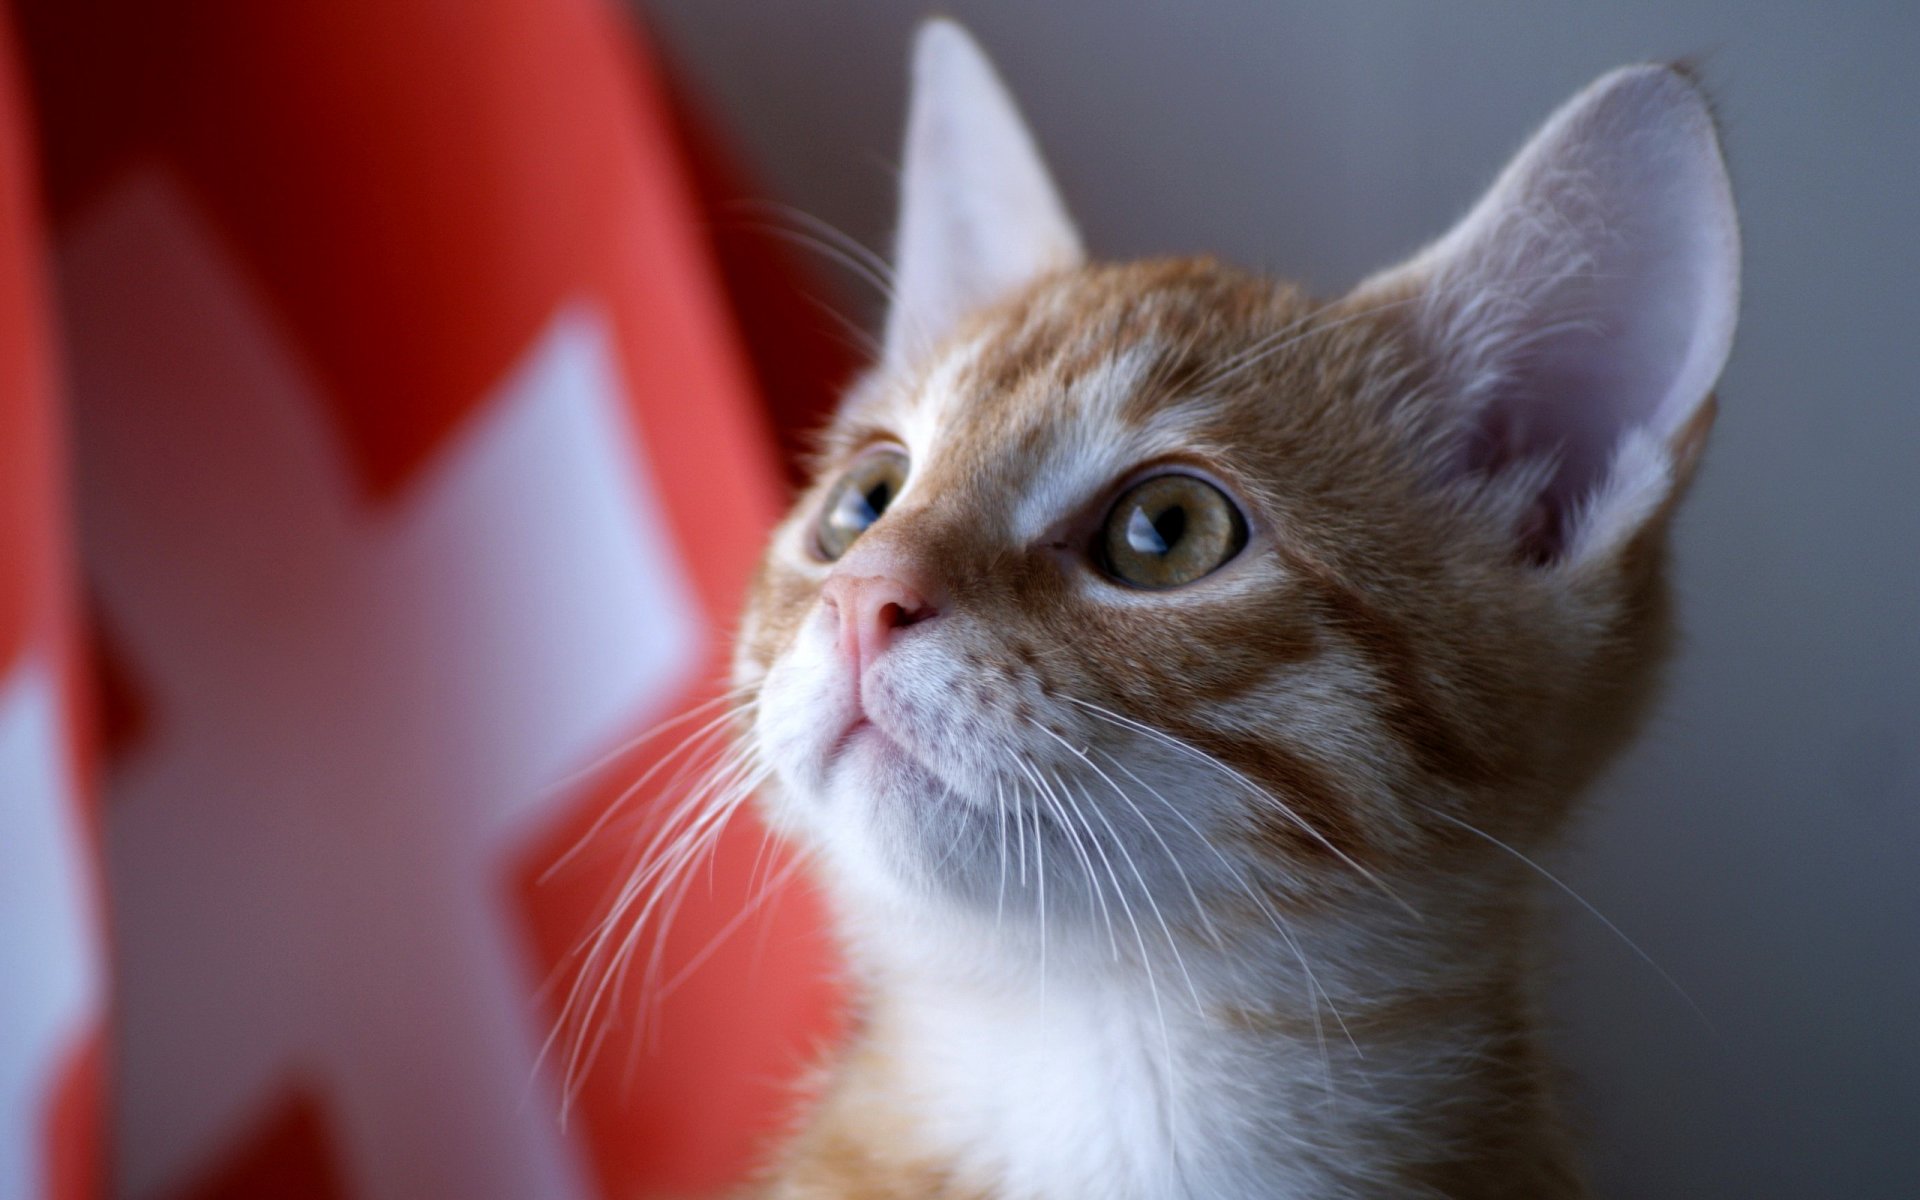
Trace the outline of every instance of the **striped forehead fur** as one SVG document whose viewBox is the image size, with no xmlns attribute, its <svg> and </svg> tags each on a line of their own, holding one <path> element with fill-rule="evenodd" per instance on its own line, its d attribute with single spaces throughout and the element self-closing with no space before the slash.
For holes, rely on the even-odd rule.
<svg viewBox="0 0 1920 1200">
<path fill-rule="evenodd" d="M 811 857 L 860 990 L 856 1035 L 765 1186 L 773 1200 L 1005 1200 L 1457 1196 L 1566 1200 L 1584 1194 L 1555 1109 L 1534 1012 L 1537 854 L 1644 716 L 1669 642 L 1666 530 L 1713 418 L 1709 390 L 1730 340 L 1738 249 L 1710 122 L 1691 83 L 1657 66 L 1611 74 L 1553 118 L 1453 235 L 1334 301 L 1205 258 L 1089 263 L 1009 98 L 965 35 L 936 21 L 920 43 L 895 300 L 883 354 L 821 436 L 812 480 L 768 545 L 735 652 L 747 757 L 765 767 L 761 810 Z M 1168 576 L 1186 529 L 1207 531 L 1199 567 Z"/>
<path fill-rule="evenodd" d="M 1212 938 L 1243 950 L 1279 914 L 1399 951 L 1402 984 L 1415 987 L 1414 961 L 1462 961 L 1448 985 L 1479 1006 L 1484 990 L 1523 987 L 1507 954 L 1436 946 L 1366 898 L 1378 883 L 1397 897 L 1426 896 L 1422 909 L 1485 903 L 1492 880 L 1519 889 L 1525 877 L 1478 854 L 1462 823 L 1504 842 L 1530 844 L 1559 820 L 1558 796 L 1632 726 L 1631 685 L 1595 703 L 1589 680 L 1603 655 L 1612 673 L 1648 674 L 1661 637 L 1655 576 L 1596 600 L 1516 562 L 1503 532 L 1515 518 L 1499 491 L 1431 477 L 1426 459 L 1447 436 L 1429 365 L 1395 305 L 1317 302 L 1300 292 L 1200 258 L 1058 272 L 964 325 L 913 378 L 869 378 L 822 442 L 818 483 L 796 507 L 760 575 L 742 648 L 742 678 L 781 693 L 788 668 L 807 659 L 809 620 L 830 567 L 813 559 L 809 532 L 824 491 L 863 448 L 891 440 L 911 463 L 892 516 L 867 535 L 916 570 L 943 571 L 958 609 L 941 664 L 919 659 L 897 685 L 913 711 L 938 708 L 945 733 L 920 733 L 928 761 L 978 775 L 988 797 L 1024 796 L 1012 817 L 1033 847 L 1014 847 L 1003 816 L 944 828 L 948 863 L 978 846 L 1006 949 L 1044 946 L 1058 975 L 1078 940 L 1107 951 L 1109 913 L 1081 889 L 1159 893 L 1153 940 L 1111 939 L 1154 971 L 1173 971 L 1158 942 L 1170 940 L 1211 1025 L 1297 1034 L 1333 1020 L 1274 1000 L 1322 992 L 1342 1018 L 1405 1040 L 1413 995 L 1302 957 L 1320 936 L 1299 928 L 1256 968 L 1213 958 Z M 1246 503 L 1255 559 L 1210 589 L 1187 595 L 1118 592 L 1041 554 L 1039 545 L 1147 463 L 1203 471 Z M 879 1160 L 814 1160 L 807 1169 L 921 1187 L 930 1176 L 996 1196 L 992 1161 L 911 1140 Z M 1116 838 L 1105 848 L 1052 846 L 1076 874 L 1051 876 L 1049 907 L 1090 922 L 1032 941 L 1011 916 L 1034 905 L 1041 844 L 1069 828 Z M 833 845 L 823 855 L 856 943 L 878 936 L 859 914 L 887 853 L 863 842 L 835 881 Z M 938 929 L 942 886 L 923 876 L 887 908 L 891 931 L 918 905 L 932 903 L 913 927 Z M 865 1104 L 891 1104 L 876 1065 L 859 1092 L 836 1092 L 823 1111 L 858 1124 Z M 1400 1069 L 1462 1071 L 1491 1052 L 1485 1045 L 1418 1053 Z M 886 974 L 895 951 L 866 942 L 865 969 Z M 1447 861 L 1481 864 L 1441 899 Z M 995 760 L 1031 764 L 989 780 Z M 999 858 L 1020 854 L 1002 891 Z M 1189 754 L 1218 764 L 1195 774 Z"/>
<path fill-rule="evenodd" d="M 1080 630 L 1089 703 L 1127 702 L 1126 691 L 1179 711 L 1209 704 L 1225 728 L 1253 728 L 1277 715 L 1257 702 L 1225 721 L 1237 696 L 1254 696 L 1286 661 L 1314 647 L 1367 664 L 1390 728 L 1434 764 L 1442 757 L 1421 745 L 1507 741 L 1561 685 L 1580 648 L 1562 639 L 1599 615 L 1564 608 L 1550 585 L 1514 571 L 1497 496 L 1426 481 L 1421 460 L 1433 441 L 1420 361 L 1391 306 L 1318 305 L 1298 292 L 1203 260 L 1172 260 L 1060 273 L 966 326 L 915 380 L 874 381 L 826 440 L 821 485 L 859 448 L 885 437 L 902 443 L 913 466 L 895 503 L 922 543 L 903 554 L 938 554 L 949 567 L 1012 567 L 1045 535 L 1143 465 L 1160 460 L 1205 471 L 1245 498 L 1256 528 L 1258 567 L 1193 598 L 1106 591 L 1088 613 L 1139 645 L 1115 644 L 1106 675 L 1096 626 Z M 811 605 L 822 568 L 808 561 L 805 537 L 787 536 L 764 578 L 796 609 Z M 1038 640 L 1060 637 L 1068 613 L 1011 609 L 1002 612 L 1010 632 L 1029 621 Z M 1188 609 L 1194 624 L 1176 631 L 1126 626 L 1129 605 L 1163 615 Z M 1193 655 L 1165 642 L 1170 635 L 1204 654 L 1208 668 L 1188 671 Z M 1100 587 L 1086 576 L 1068 574 L 1070 592 Z M 1242 608 L 1208 603 L 1239 587 Z M 1182 668 L 1162 673 L 1139 649 Z M 1070 672 L 1074 664 L 1056 654 L 1048 669 Z"/>
</svg>

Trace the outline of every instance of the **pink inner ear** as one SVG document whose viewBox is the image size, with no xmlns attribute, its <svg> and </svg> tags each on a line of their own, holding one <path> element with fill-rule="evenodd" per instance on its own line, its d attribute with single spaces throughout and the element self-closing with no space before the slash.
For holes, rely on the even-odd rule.
<svg viewBox="0 0 1920 1200">
<path fill-rule="evenodd" d="M 1577 463 L 1570 451 L 1583 441 L 1568 431 L 1551 429 L 1550 413 L 1525 402 L 1497 396 L 1488 400 L 1459 450 L 1458 470 L 1462 474 L 1491 480 L 1517 470 L 1529 469 L 1548 472 L 1542 486 L 1525 504 L 1511 531 L 1523 561 L 1539 564 L 1550 562 L 1562 553 L 1573 508 L 1598 483 L 1604 464 L 1584 455 Z"/>
<path fill-rule="evenodd" d="M 1651 214 L 1629 211 L 1606 222 L 1606 246 L 1587 249 L 1576 261 L 1583 263 L 1532 300 L 1530 311 L 1501 332 L 1507 344 L 1483 368 L 1473 422 L 1463 442 L 1461 466 L 1472 473 L 1494 477 L 1518 468 L 1542 472 L 1539 494 L 1521 533 L 1524 557 L 1545 563 L 1561 555 L 1586 505 L 1602 487 L 1619 446 L 1631 430 L 1645 428 L 1667 437 L 1705 400 L 1713 378 L 1697 369 L 1700 342 L 1718 337 L 1715 321 L 1724 303 L 1714 274 L 1724 274 L 1709 245 L 1690 244 L 1688 225 L 1640 221 Z"/>
<path fill-rule="evenodd" d="M 1488 479 L 1525 471 L 1540 481 L 1517 531 L 1525 558 L 1543 562 L 1559 558 L 1574 542 L 1581 525 L 1609 517 L 1592 502 L 1637 503 L 1636 497 L 1604 488 L 1615 456 L 1630 433 L 1643 428 L 1665 442 L 1705 401 L 1730 346 L 1738 289 L 1738 236 L 1726 178 L 1706 105 L 1689 81 L 1662 67 L 1624 69 L 1602 80 L 1554 116 L 1459 227 L 1409 267 L 1427 298 L 1422 320 L 1457 384 L 1469 424 L 1460 436 L 1457 469 Z"/>
<path fill-rule="evenodd" d="M 1564 550 L 1578 511 L 1602 485 L 1617 447 L 1628 429 L 1663 422 L 1659 404 L 1671 382 L 1661 377 L 1683 348 L 1656 344 L 1686 327 L 1672 324 L 1650 328 L 1616 320 L 1610 328 L 1598 319 L 1586 322 L 1571 321 L 1530 340 L 1481 395 L 1477 415 L 1461 447 L 1461 469 L 1471 474 L 1494 478 L 1519 469 L 1541 473 L 1538 489 L 1516 532 L 1528 561 L 1550 562 Z"/>
</svg>

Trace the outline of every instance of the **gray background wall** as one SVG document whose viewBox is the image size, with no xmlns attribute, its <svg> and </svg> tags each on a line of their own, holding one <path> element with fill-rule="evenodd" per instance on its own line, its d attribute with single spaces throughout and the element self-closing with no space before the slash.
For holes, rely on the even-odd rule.
<svg viewBox="0 0 1920 1200">
<path fill-rule="evenodd" d="M 1699 54 L 1719 100 L 1746 237 L 1746 302 L 1714 443 L 1678 535 L 1677 561 L 1686 643 L 1654 729 L 1602 789 L 1576 839 L 1551 864 L 1677 979 L 1712 1022 L 1711 1030 L 1603 926 L 1568 902 L 1558 920 L 1557 1020 L 1606 1194 L 1624 1197 L 1920 1197 L 1920 480 L 1920 81 L 1920 6 L 1644 1 L 1603 5 L 1255 2 L 1098 4 L 1090 0 L 946 0 L 994 54 L 1019 95 L 1095 250 L 1106 256 L 1206 249 L 1336 290 L 1443 229 L 1550 108 L 1607 67 L 1636 59 Z M 775 196 L 878 247 L 886 246 L 908 37 L 922 6 L 897 0 L 642 0 L 655 28 Z"/>
</svg>

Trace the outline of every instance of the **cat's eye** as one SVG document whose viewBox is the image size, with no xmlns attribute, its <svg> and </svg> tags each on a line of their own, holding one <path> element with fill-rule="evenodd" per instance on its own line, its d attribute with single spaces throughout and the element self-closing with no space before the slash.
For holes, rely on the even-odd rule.
<svg viewBox="0 0 1920 1200">
<path fill-rule="evenodd" d="M 837 560 L 860 535 L 884 513 L 905 482 L 908 463 L 905 455 L 896 450 L 887 449 L 868 453 L 855 462 L 834 486 L 829 494 L 817 523 L 815 538 L 818 551 L 828 561 Z"/>
<path fill-rule="evenodd" d="M 1129 488 L 1113 506 L 1097 539 L 1096 554 L 1104 570 L 1115 579 L 1133 587 L 1155 589 L 1177 587 L 1205 577 L 1234 557 L 1247 542 L 1247 528 L 1239 509 L 1219 488 L 1195 476 L 1175 473 L 1152 477 Z"/>
</svg>

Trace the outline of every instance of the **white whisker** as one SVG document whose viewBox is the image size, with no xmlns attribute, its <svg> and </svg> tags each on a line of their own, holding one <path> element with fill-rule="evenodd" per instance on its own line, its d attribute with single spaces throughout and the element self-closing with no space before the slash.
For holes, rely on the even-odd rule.
<svg viewBox="0 0 1920 1200">
<path fill-rule="evenodd" d="M 545 883 L 568 864 L 584 847 L 592 842 L 630 798 L 646 785 L 657 772 L 691 745 L 696 745 L 712 732 L 752 711 L 756 702 L 748 701 L 730 709 L 709 721 L 684 739 L 641 776 L 626 787 L 618 798 L 609 803 L 571 847 L 543 870 L 536 882 Z M 585 767 L 544 788 L 542 795 L 549 796 L 578 784 L 657 736 L 679 726 L 716 706 L 737 698 L 742 689 L 730 689 L 630 739 Z"/>
<path fill-rule="evenodd" d="M 1542 865 L 1516 848 L 1472 824 L 1430 805 L 1422 805 L 1429 813 L 1482 839 L 1515 858 L 1572 899 L 1616 937 L 1648 967 L 1653 970 L 1686 1005 L 1711 1033 L 1717 1034 L 1713 1022 L 1674 977 L 1601 911 L 1576 890 Z"/>
<path fill-rule="evenodd" d="M 1193 979 L 1181 954 L 1178 941 L 1165 918 L 1144 876 L 1112 824 L 1098 806 L 1088 796 L 1088 806 L 1104 825 L 1151 908 L 1171 952 L 1184 978 L 1193 1002 L 1196 1015 L 1203 1014 L 1204 1008 Z M 1124 800 L 1128 799 L 1122 789 L 1085 753 L 1039 722 L 1029 721 L 1053 738 L 1077 757 Z M 1204 910 L 1194 896 L 1195 909 L 1204 916 Z M 1178 860 L 1168 851 L 1169 859 L 1179 868 Z M 1121 890 L 1117 878 L 1115 882 L 1116 891 Z M 1181 868 L 1181 876 L 1185 879 L 1185 871 Z M 1143 957 L 1146 952 L 1143 944 L 1142 949 Z M 1137 805 L 1133 811 L 1139 812 Z M 1193 891 L 1189 885 L 1189 895 Z M 1163 839 L 1161 845 L 1166 847 Z"/>
<path fill-rule="evenodd" d="M 695 866 L 718 845 L 726 826 L 771 771 L 758 763 L 750 746 L 735 744 L 714 756 L 714 743 L 756 705 L 754 699 L 736 704 L 742 689 L 733 689 L 680 715 L 621 748 L 607 762 L 667 728 L 682 725 L 720 705 L 729 706 L 691 732 L 623 790 L 555 867 L 573 857 L 607 822 L 611 813 L 677 763 L 679 767 L 660 789 L 661 797 L 676 797 L 651 806 L 657 822 L 650 835 L 637 843 L 630 868 L 603 916 L 569 956 L 578 966 L 553 1026 L 535 1058 L 537 1071 L 564 1036 L 568 1038 L 562 1077 L 560 1120 L 566 1122 L 583 1080 L 599 1056 L 623 1006 L 629 966 L 644 932 L 654 937 L 643 986 L 654 1014 L 666 990 L 656 986 L 673 920 L 682 906 Z M 699 781 L 685 788 L 686 781 L 697 772 Z"/>
<path fill-rule="evenodd" d="M 996 903 L 995 929 L 1000 930 L 1003 919 L 1008 875 L 1008 850 L 1006 802 L 1002 782 L 995 780 L 995 794 L 998 834 L 999 866 L 999 880 Z"/>
<path fill-rule="evenodd" d="M 1376 887 L 1417 920 L 1423 916 L 1381 879 L 1337 846 L 1282 799 L 1234 768 L 1185 741 L 1152 726 L 1139 722 L 1089 701 L 1067 696 L 1067 700 L 1082 707 L 1102 714 L 1189 756 L 1248 789 L 1256 797 L 1271 803 L 1281 814 L 1333 854 L 1344 864 Z"/>
</svg>

